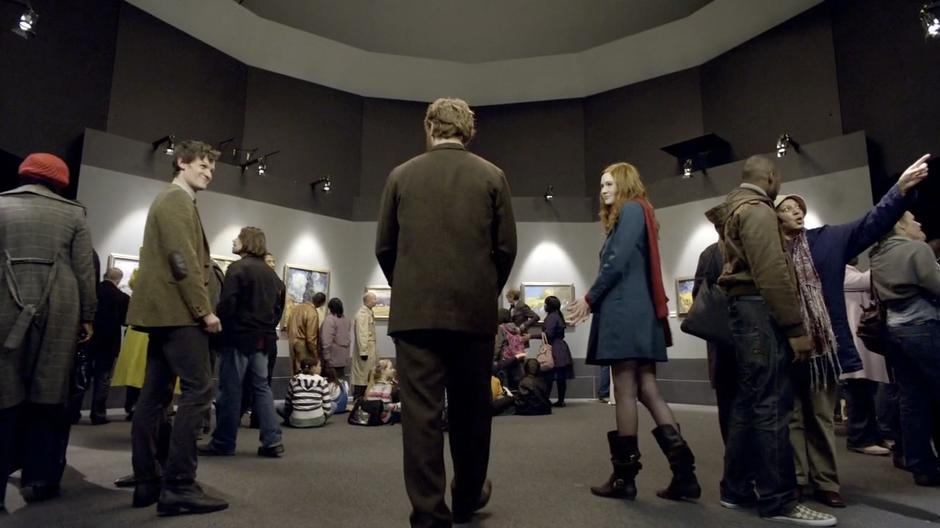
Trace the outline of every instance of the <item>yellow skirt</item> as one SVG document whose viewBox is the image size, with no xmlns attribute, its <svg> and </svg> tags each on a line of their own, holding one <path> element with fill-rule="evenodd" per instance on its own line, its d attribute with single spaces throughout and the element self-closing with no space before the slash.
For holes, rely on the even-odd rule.
<svg viewBox="0 0 940 528">
<path fill-rule="evenodd" d="M 125 386 L 139 388 L 143 387 L 146 371 L 148 342 L 149 342 L 148 334 L 129 327 L 126 331 L 122 345 L 115 367 L 112 379 L 111 386 Z M 180 393 L 179 379 L 174 390 L 176 394 Z"/>
</svg>

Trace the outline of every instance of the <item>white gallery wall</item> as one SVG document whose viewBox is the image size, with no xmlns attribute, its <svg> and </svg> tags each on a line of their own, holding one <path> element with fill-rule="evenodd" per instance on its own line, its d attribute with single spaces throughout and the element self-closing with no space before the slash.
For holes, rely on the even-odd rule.
<svg viewBox="0 0 940 528">
<path fill-rule="evenodd" d="M 231 241 L 244 225 L 261 227 L 266 233 L 270 251 L 276 255 L 279 275 L 287 263 L 331 270 L 330 296 L 341 298 L 350 316 L 358 309 L 365 286 L 386 283 L 374 257 L 375 223 L 346 221 L 232 196 L 206 191 L 197 196 L 199 210 L 213 255 L 231 256 Z M 104 266 L 110 253 L 138 255 L 148 208 L 152 200 L 168 183 L 83 164 L 78 199 L 88 207 L 88 220 L 94 243 Z M 525 282 L 552 282 L 573 283 L 578 296 L 586 292 L 596 275 L 599 250 L 604 238 L 599 223 L 548 223 L 520 222 L 517 226 L 519 244 L 517 260 L 509 280 L 510 287 Z M 715 197 L 657 210 L 664 277 L 668 297 L 675 298 L 675 278 L 693 275 L 700 251 L 717 239 L 717 235 L 704 216 L 704 212 L 721 201 L 723 197 Z M 782 192 L 802 194 L 809 202 L 808 226 L 847 222 L 870 210 L 871 196 L 867 166 L 847 171 L 785 183 Z M 668 351 L 672 358 L 705 358 L 705 348 L 702 342 L 679 332 L 677 318 L 671 317 L 675 346 Z M 585 357 L 588 332 L 587 324 L 569 329 L 568 340 L 574 357 Z M 380 356 L 394 356 L 394 346 L 385 333 L 385 322 L 377 322 Z M 286 347 L 282 340 L 279 353 L 286 355 Z M 675 312 L 675 301 L 670 300 L 670 309 Z"/>
</svg>

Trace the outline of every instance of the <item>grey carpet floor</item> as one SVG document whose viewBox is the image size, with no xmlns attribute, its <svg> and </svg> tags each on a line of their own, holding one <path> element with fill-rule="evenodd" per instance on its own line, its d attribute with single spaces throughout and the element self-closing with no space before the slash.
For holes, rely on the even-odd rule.
<svg viewBox="0 0 940 528">
<path fill-rule="evenodd" d="M 180 528 L 197 527 L 406 527 L 410 508 L 401 479 L 401 426 L 366 428 L 346 425 L 344 417 L 320 430 L 284 430 L 286 453 L 282 459 L 257 458 L 257 431 L 241 428 L 237 457 L 201 458 L 198 475 L 205 488 L 231 502 L 229 510 L 208 515 L 157 518 L 154 509 L 131 509 L 131 491 L 113 488 L 112 479 L 130 472 L 129 424 L 121 421 L 102 426 L 77 425 L 73 430 L 63 496 L 50 502 L 27 505 L 19 497 L 16 474 L 6 488 L 9 514 L 0 514 L 0 527 L 140 527 Z M 652 426 L 647 415 L 642 413 L 640 442 L 644 468 L 638 477 L 639 495 L 635 502 L 595 498 L 587 488 L 603 481 L 610 471 L 605 436 L 614 419 L 612 407 L 589 401 L 575 401 L 549 417 L 496 417 L 489 474 L 494 484 L 494 496 L 489 506 L 470 526 L 489 527 L 738 527 L 767 525 L 750 512 L 730 511 L 718 506 L 718 489 L 723 457 L 715 410 L 709 407 L 673 406 L 698 460 L 698 473 L 705 491 L 697 503 L 674 503 L 657 498 L 654 492 L 669 481 L 668 466 L 649 432 Z M 940 489 L 915 487 L 909 475 L 893 468 L 889 457 L 872 457 L 844 451 L 844 438 L 839 437 L 839 463 L 848 509 L 834 511 L 843 527 L 920 527 L 940 522 Z"/>
</svg>

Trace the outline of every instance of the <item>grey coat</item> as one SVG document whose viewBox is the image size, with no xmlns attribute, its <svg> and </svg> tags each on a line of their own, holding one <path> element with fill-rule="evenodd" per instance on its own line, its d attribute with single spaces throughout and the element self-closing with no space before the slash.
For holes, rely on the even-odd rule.
<svg viewBox="0 0 940 528">
<path fill-rule="evenodd" d="M 589 338 L 586 363 L 605 365 L 628 359 L 662 361 L 667 361 L 665 338 L 662 325 L 656 317 L 650 286 L 649 253 L 644 213 L 641 204 L 629 201 L 623 206 L 617 223 L 608 235 L 600 254 L 600 268 L 598 276 L 586 296 L 593 313 Z"/>
<path fill-rule="evenodd" d="M 376 241 L 376 255 L 393 293 L 388 331 L 392 335 L 403 331 L 438 329 L 494 336 L 497 329 L 498 296 L 508 278 L 516 253 L 516 234 L 509 187 L 503 172 L 493 164 L 467 151 L 459 144 L 445 143 L 398 166 L 390 174 L 381 200 Z"/>
<path fill-rule="evenodd" d="M 0 409 L 10 408 L 25 401 L 42 404 L 60 404 L 66 401 L 80 322 L 93 322 L 96 308 L 96 279 L 93 265 L 91 237 L 86 225 L 84 206 L 59 196 L 41 185 L 26 185 L 0 195 L 0 289 L 0 336 L 4 341 L 0 354 Z M 22 306 L 35 305 L 36 314 L 20 340 L 15 339 L 14 324 L 28 322 L 28 318 L 20 318 Z M 43 293 L 48 287 L 49 293 L 46 301 L 42 302 Z"/>
</svg>

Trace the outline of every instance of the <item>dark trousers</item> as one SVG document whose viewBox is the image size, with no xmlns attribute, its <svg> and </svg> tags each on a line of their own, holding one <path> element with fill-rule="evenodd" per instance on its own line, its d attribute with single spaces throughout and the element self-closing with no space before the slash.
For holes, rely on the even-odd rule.
<svg viewBox="0 0 940 528">
<path fill-rule="evenodd" d="M 727 443 L 733 403 L 738 390 L 737 368 L 734 349 L 715 346 L 713 381 L 716 394 L 719 426 L 723 442 Z"/>
<path fill-rule="evenodd" d="M 125 389 L 125 396 L 124 409 L 127 414 L 130 414 L 134 411 L 142 389 L 134 387 L 128 386 Z"/>
<path fill-rule="evenodd" d="M 758 511 L 761 516 L 773 516 L 787 511 L 794 506 L 796 482 L 792 448 L 790 442 L 788 426 L 793 409 L 793 397 L 790 376 L 792 353 L 786 338 L 773 322 L 769 308 L 760 297 L 747 297 L 731 298 L 729 305 L 730 326 L 735 342 L 738 392 L 733 399 L 725 456 L 724 472 L 721 484 L 721 496 L 732 502 L 749 502 L 753 500 L 755 488 L 758 496 Z"/>
<path fill-rule="evenodd" d="M 933 476 L 939 473 L 938 459 L 931 444 L 934 424 L 937 419 L 937 406 L 940 402 L 940 353 L 940 321 L 932 321 L 925 324 L 891 327 L 889 332 L 897 345 L 893 351 L 892 364 L 900 393 L 900 417 L 903 440 L 903 453 L 906 466 L 914 475 Z"/>
<path fill-rule="evenodd" d="M 843 393 L 847 402 L 847 444 L 849 448 L 862 448 L 880 443 L 883 439 L 879 426 L 877 417 L 876 396 L 879 386 L 878 382 L 866 379 L 846 379 L 843 385 Z"/>
<path fill-rule="evenodd" d="M 157 328 L 149 333 L 148 354 L 145 381 L 134 415 L 132 427 L 132 457 L 135 476 L 142 480 L 154 480 L 160 477 L 157 462 L 157 441 L 160 424 L 164 421 L 165 411 L 172 401 L 175 378 L 179 376 L 181 390 L 171 435 L 168 456 L 163 478 L 167 485 L 194 480 L 197 467 L 196 440 L 204 418 L 209 410 L 212 397 L 211 374 L 212 370 L 209 345 L 209 335 L 197 326 Z"/>
<path fill-rule="evenodd" d="M 0 488 L 0 504 L 3 504 L 8 475 L 22 468 L 21 486 L 56 486 L 60 484 L 66 463 L 65 457 L 71 424 L 67 404 L 51 405 L 24 403 L 0 411 Z"/>
<path fill-rule="evenodd" d="M 268 337 L 264 341 L 265 353 L 267 357 L 267 384 L 270 388 L 277 359 L 277 337 L 273 335 Z M 240 416 L 252 409 L 254 402 L 254 386 L 250 377 L 246 376 L 243 383 L 242 390 Z M 251 419 L 251 427 L 257 427 L 257 418 L 253 415 Z"/>
<path fill-rule="evenodd" d="M 106 419 L 107 409 L 107 401 L 110 390 L 114 364 L 117 356 L 103 351 L 92 359 L 92 379 L 91 383 L 92 387 L 92 398 L 90 416 L 93 421 L 97 421 Z"/>
<path fill-rule="evenodd" d="M 446 485 L 443 453 L 444 441 L 441 421 L 446 389 L 448 410 L 450 448 L 454 470 L 453 510 L 461 515 L 470 513 L 479 497 L 486 477 L 489 458 L 492 416 L 490 380 L 494 337 L 446 331 L 428 330 L 396 334 L 397 368 L 400 376 L 404 457 L 404 481 L 413 509 L 410 519 L 412 527 L 449 527 L 452 523 L 451 513 L 444 501 Z"/>
</svg>

